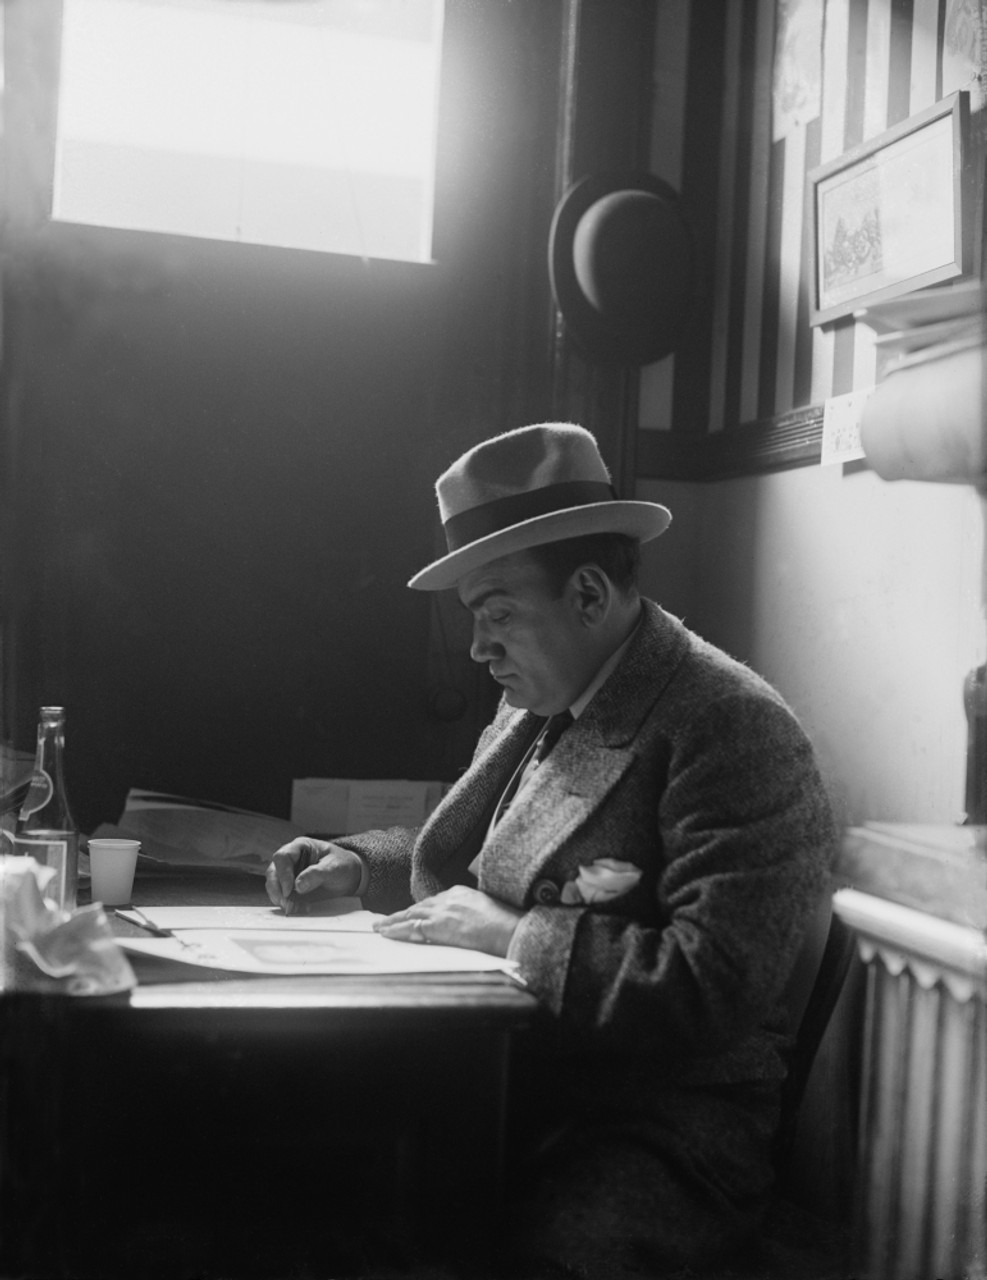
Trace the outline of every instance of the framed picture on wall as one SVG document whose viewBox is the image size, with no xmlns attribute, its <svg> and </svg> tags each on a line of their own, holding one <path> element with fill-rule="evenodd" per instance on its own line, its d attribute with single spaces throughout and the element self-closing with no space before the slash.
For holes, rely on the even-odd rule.
<svg viewBox="0 0 987 1280">
<path fill-rule="evenodd" d="M 810 302 L 811 324 L 826 324 L 874 302 L 970 274 L 972 262 L 969 166 L 969 92 L 960 91 L 808 173 L 806 208 L 812 220 L 813 267 Z"/>
</svg>

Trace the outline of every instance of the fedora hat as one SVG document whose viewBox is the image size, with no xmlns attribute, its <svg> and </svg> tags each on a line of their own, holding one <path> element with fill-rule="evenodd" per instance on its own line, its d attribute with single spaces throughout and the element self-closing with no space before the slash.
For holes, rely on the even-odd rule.
<svg viewBox="0 0 987 1280">
<path fill-rule="evenodd" d="M 600 363 L 635 366 L 655 362 L 676 348 L 690 316 L 695 290 L 696 256 L 693 236 L 681 210 L 677 194 L 671 186 L 651 174 L 596 174 L 581 179 L 563 196 L 554 213 L 549 236 L 549 273 L 554 299 L 576 343 L 586 357 Z"/>
<path fill-rule="evenodd" d="M 497 436 L 470 449 L 440 476 L 435 486 L 448 552 L 418 573 L 407 584 L 417 590 L 439 590 L 452 586 L 465 574 L 496 559 L 538 545 L 584 535 L 607 532 L 622 533 L 643 542 L 660 535 L 671 521 L 670 511 L 657 503 L 618 499 L 593 435 L 582 427 L 562 422 L 525 426 Z"/>
</svg>

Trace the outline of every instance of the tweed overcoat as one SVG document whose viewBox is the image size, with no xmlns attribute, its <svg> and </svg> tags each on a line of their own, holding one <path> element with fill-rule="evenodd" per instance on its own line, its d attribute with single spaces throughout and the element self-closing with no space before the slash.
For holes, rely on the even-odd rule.
<svg viewBox="0 0 987 1280">
<path fill-rule="evenodd" d="M 371 870 L 365 905 L 391 911 L 444 889 L 474 851 L 479 851 L 478 888 L 524 911 L 509 954 L 575 1054 L 612 1055 L 647 1068 L 622 1074 L 640 1101 L 641 1080 L 695 1086 L 781 1079 L 786 1021 L 781 998 L 808 923 L 827 883 L 836 840 L 830 806 L 807 738 L 782 698 L 755 673 L 697 636 L 653 602 L 644 600 L 642 620 L 619 664 L 488 836 L 491 810 L 543 720 L 503 702 L 479 742 L 471 765 L 418 832 L 394 828 L 338 841 L 364 855 Z M 633 863 L 642 873 L 635 888 L 601 905 L 563 905 L 560 892 L 582 866 L 605 856 Z"/>
</svg>

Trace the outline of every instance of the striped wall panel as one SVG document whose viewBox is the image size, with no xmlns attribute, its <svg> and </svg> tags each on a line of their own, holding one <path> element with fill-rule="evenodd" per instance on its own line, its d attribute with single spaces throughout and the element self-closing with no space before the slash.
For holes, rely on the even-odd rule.
<svg viewBox="0 0 987 1280">
<path fill-rule="evenodd" d="M 658 0 L 653 135 L 662 141 L 651 150 L 656 172 L 677 184 L 703 250 L 699 308 L 679 353 L 641 372 L 639 421 L 641 473 L 669 451 L 648 447 L 647 435 L 670 432 L 681 456 L 695 452 L 702 438 L 798 417 L 833 396 L 874 384 L 876 365 L 871 330 L 848 318 L 819 329 L 809 325 L 809 289 L 812 247 L 804 194 L 807 172 L 962 87 L 971 90 L 975 136 L 982 132 L 981 89 L 987 70 L 987 0 L 733 0 L 725 6 L 699 0 Z M 773 139 L 772 103 L 779 21 L 785 5 L 816 9 L 821 55 L 819 112 Z M 679 144 L 669 138 L 669 130 L 682 131 Z"/>
</svg>

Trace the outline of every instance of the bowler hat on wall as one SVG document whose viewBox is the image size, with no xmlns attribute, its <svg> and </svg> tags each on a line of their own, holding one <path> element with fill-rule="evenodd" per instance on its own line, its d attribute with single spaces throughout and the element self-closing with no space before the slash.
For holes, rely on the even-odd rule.
<svg viewBox="0 0 987 1280">
<path fill-rule="evenodd" d="M 693 238 L 673 187 L 651 174 L 614 174 L 589 175 L 572 186 L 556 207 L 549 238 L 549 271 L 554 298 L 574 339 L 586 357 L 595 362 L 634 366 L 654 362 L 674 350 L 684 330 L 693 299 L 696 255 Z"/>
</svg>

